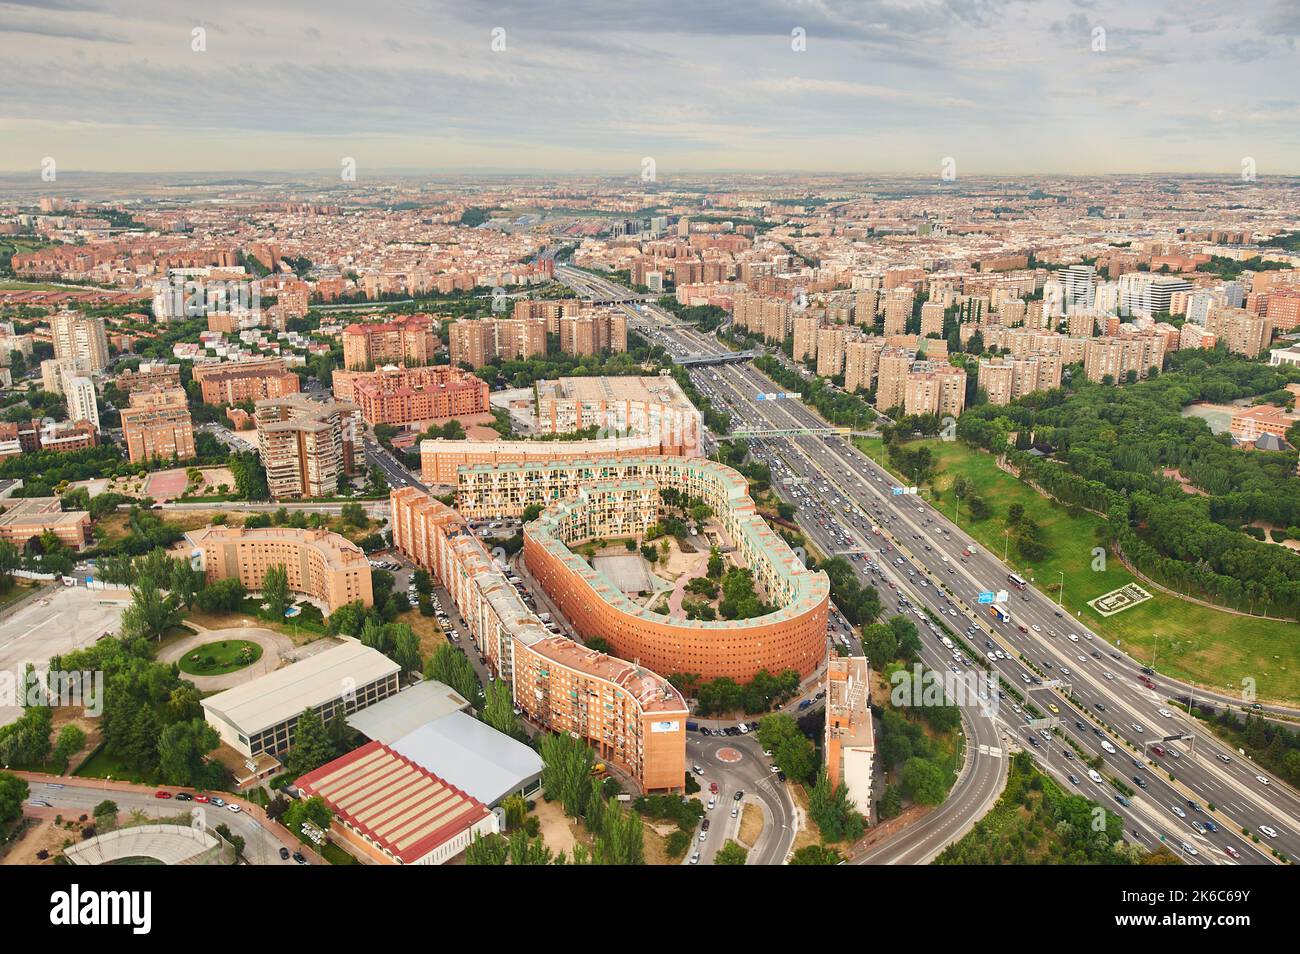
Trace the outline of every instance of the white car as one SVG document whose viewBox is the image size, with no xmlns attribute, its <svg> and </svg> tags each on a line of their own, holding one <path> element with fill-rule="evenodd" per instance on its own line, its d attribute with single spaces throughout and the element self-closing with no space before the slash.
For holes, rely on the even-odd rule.
<svg viewBox="0 0 1300 954">
<path fill-rule="evenodd" d="M 698 850 L 695 850 L 691 856 L 689 862 L 691 865 L 695 865 L 699 863 L 700 858 L 700 854 Z"/>
<path fill-rule="evenodd" d="M 1035 633 L 1042 633 L 1041 627 L 1037 624 L 1033 624 L 1032 628 Z"/>
<path fill-rule="evenodd" d="M 1192 856 L 1198 855 L 1197 850 L 1193 846 L 1186 842 L 1182 842 L 1181 846 L 1183 851 Z"/>
<path fill-rule="evenodd" d="M 1141 724 L 1137 723 L 1132 723 L 1131 726 L 1134 731 L 1138 733 L 1144 733 L 1144 728 Z"/>
<path fill-rule="evenodd" d="M 227 810 L 233 813 L 240 813 L 242 810 L 238 804 L 231 802 L 225 806 Z"/>
<path fill-rule="evenodd" d="M 1176 805 L 1170 807 L 1174 814 L 1181 818 L 1186 818 L 1186 812 L 1180 807 Z"/>
<path fill-rule="evenodd" d="M 1109 680 L 1114 680 L 1114 674 L 1108 671 L 1104 671 L 1103 674 L 1104 677 Z"/>
<path fill-rule="evenodd" d="M 1259 828 L 1260 832 L 1271 838 L 1278 838 L 1278 832 L 1270 826 L 1264 825 L 1260 825 Z"/>
<path fill-rule="evenodd" d="M 1256 777 L 1259 782 L 1264 785 L 1267 786 L 1271 784 L 1270 780 L 1266 777 L 1262 775 L 1257 775 Z"/>
<path fill-rule="evenodd" d="M 1157 710 L 1159 715 L 1165 718 L 1173 718 L 1173 713 L 1166 708 L 1162 707 Z"/>
<path fill-rule="evenodd" d="M 1069 639 L 1073 642 L 1077 643 L 1079 640 L 1078 634 L 1069 634 Z"/>
</svg>

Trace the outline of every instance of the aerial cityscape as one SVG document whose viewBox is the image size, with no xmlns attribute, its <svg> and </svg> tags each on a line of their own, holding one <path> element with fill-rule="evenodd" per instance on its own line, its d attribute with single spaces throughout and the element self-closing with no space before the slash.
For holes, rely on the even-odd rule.
<svg viewBox="0 0 1300 954">
<path fill-rule="evenodd" d="M 199 6 L 0 2 L 0 42 L 15 95 L 0 110 L 0 866 L 52 867 L 96 885 L 95 866 L 353 867 L 376 866 L 1085 866 L 1129 869 L 1109 886 L 1143 886 L 1136 869 L 1196 867 L 1222 890 L 1247 885 L 1237 867 L 1289 867 L 1300 853 L 1300 129 L 1293 94 L 1297 7 L 1097 3 L 656 5 L 373 5 Z M 49 918 L 82 918 L 75 884 Z M 1250 925 L 1239 906 L 1216 924 Z"/>
</svg>

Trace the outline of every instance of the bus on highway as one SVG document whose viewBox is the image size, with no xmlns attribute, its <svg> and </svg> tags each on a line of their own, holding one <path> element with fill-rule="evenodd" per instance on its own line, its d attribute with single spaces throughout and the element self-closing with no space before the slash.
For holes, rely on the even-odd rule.
<svg viewBox="0 0 1300 954">
<path fill-rule="evenodd" d="M 1010 621 L 1009 613 L 1001 606 L 995 604 L 989 607 L 990 614 L 1000 623 L 1006 623 Z"/>
<path fill-rule="evenodd" d="M 1017 590 L 1024 590 L 1027 586 L 1027 581 L 1015 574 L 1008 574 L 1008 580 Z"/>
</svg>

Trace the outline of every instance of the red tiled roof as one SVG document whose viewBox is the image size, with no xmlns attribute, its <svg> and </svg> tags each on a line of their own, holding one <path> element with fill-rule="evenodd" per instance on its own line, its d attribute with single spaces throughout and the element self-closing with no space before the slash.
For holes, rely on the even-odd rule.
<svg viewBox="0 0 1300 954">
<path fill-rule="evenodd" d="M 295 784 L 307 796 L 322 796 L 338 818 L 404 863 L 416 861 L 488 816 L 491 811 L 481 802 L 379 742 L 371 742 L 301 777 Z"/>
</svg>

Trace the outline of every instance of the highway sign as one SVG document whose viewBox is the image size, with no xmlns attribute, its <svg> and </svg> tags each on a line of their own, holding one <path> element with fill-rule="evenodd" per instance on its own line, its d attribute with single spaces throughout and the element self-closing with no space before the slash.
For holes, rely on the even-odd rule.
<svg viewBox="0 0 1300 954">
<path fill-rule="evenodd" d="M 998 591 L 996 597 L 995 602 L 1003 603 L 1008 601 L 1008 591 Z"/>
<path fill-rule="evenodd" d="M 901 487 L 891 487 L 892 494 L 896 496 L 905 494 L 905 489 Z"/>
<path fill-rule="evenodd" d="M 990 591 L 978 593 L 978 602 L 981 604 L 992 604 L 994 601 L 995 594 Z"/>
</svg>

